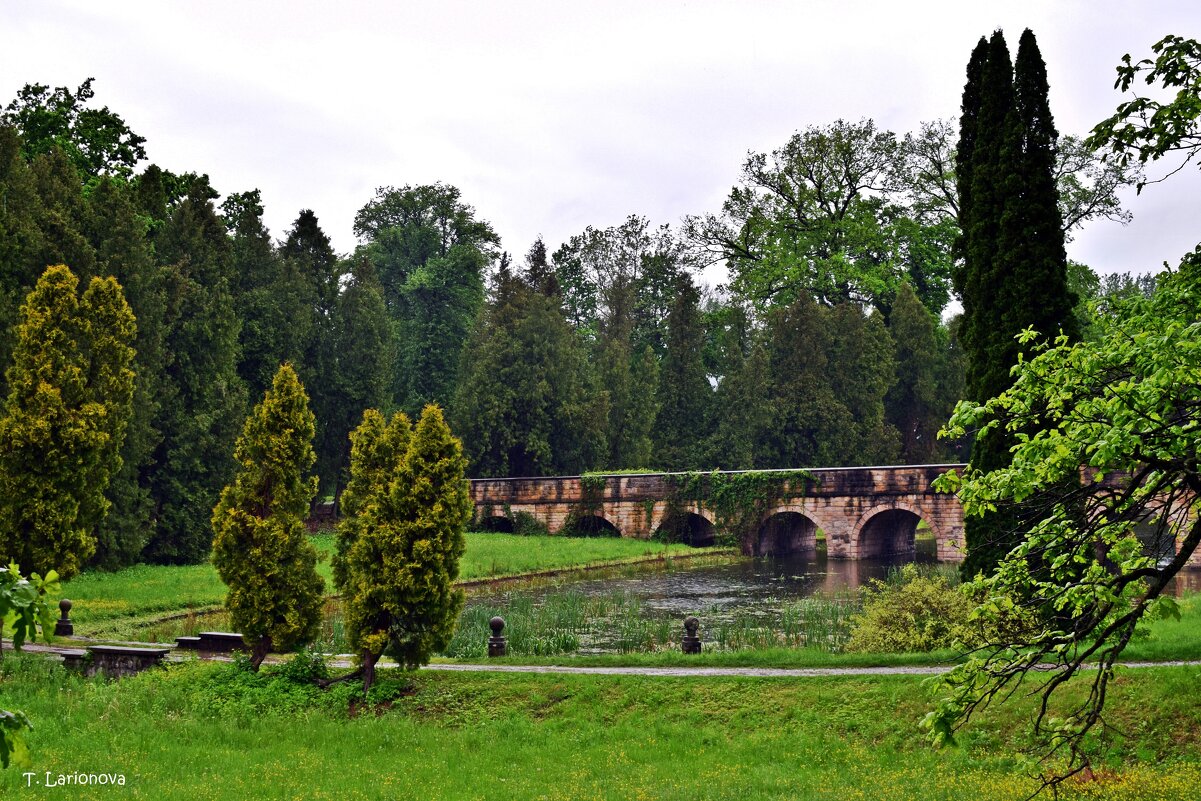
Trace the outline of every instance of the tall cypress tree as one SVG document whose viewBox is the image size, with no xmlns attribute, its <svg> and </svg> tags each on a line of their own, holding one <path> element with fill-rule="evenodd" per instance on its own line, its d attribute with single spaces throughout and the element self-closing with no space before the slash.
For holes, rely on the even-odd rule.
<svg viewBox="0 0 1201 801">
<path fill-rule="evenodd" d="M 934 318 L 922 304 L 908 283 L 902 285 L 892 309 L 889 327 L 895 345 L 896 381 L 885 400 L 888 420 L 900 433 L 900 457 L 903 464 L 927 464 L 932 462 L 937 449 L 936 434 L 946 417 L 939 393 L 938 371 L 943 355 L 940 351 Z"/>
<path fill-rule="evenodd" d="M 122 450 L 120 470 L 112 477 L 107 495 L 112 505 L 97 531 L 97 549 L 92 563 L 110 570 L 137 562 L 153 528 L 154 502 L 149 489 L 150 475 L 154 469 L 154 452 L 162 437 L 154 424 L 166 386 L 163 340 L 165 306 L 160 268 L 154 264 L 145 218 L 137 213 L 128 183 L 105 177 L 96 182 L 87 197 L 87 237 L 95 248 L 97 273 L 114 276 L 124 289 L 125 296 L 137 320 L 134 369 L 136 376 L 132 414 Z"/>
<path fill-rule="evenodd" d="M 203 192 L 188 195 L 175 209 L 157 236 L 158 257 L 165 265 L 167 384 L 155 424 L 162 434 L 150 485 L 158 510 L 157 526 L 145 553 L 151 561 L 162 563 L 196 563 L 209 553 L 211 511 L 234 469 L 232 454 L 245 408 L 245 387 L 237 373 L 239 323 L 229 289 L 229 240 L 209 198 Z"/>
<path fill-rule="evenodd" d="M 658 387 L 658 415 L 654 430 L 656 467 L 668 470 L 699 469 L 702 448 L 709 431 L 708 420 L 713 393 L 703 364 L 705 337 L 698 308 L 699 296 L 691 277 L 686 273 L 678 276 L 674 282 L 674 296 L 666 320 L 666 349 Z"/>
<path fill-rule="evenodd" d="M 297 367 L 302 381 L 308 388 L 316 425 L 315 449 L 317 454 L 317 470 L 323 494 L 335 491 L 345 452 L 346 429 L 339 421 L 346 412 L 337 401 L 339 343 L 337 331 L 337 308 L 341 275 L 341 267 L 329 240 L 313 211 L 306 209 L 300 212 L 279 249 L 284 260 L 284 275 L 289 282 L 297 281 L 301 287 L 307 318 L 304 324 L 303 354 Z"/>
<path fill-rule="evenodd" d="M 980 402 L 997 395 L 1010 386 L 1009 372 L 1020 351 L 1014 336 L 1032 326 L 1048 339 L 1063 331 L 1074 337 L 1073 301 L 1067 287 L 1062 227 L 1053 175 L 1057 136 L 1049 108 L 1045 67 L 1032 33 L 1027 29 L 1020 40 L 1016 73 L 1002 34 L 994 31 L 985 52 L 978 45 L 969 63 L 961 127 L 958 158 L 965 174 L 959 176 L 960 206 L 964 262 L 957 281 L 964 307 L 961 335 L 967 354 L 966 395 Z M 1004 510 L 967 521 L 967 556 L 962 569 L 966 576 L 989 571 L 1022 537 L 1017 517 L 1010 511 Z M 971 458 L 972 470 L 989 471 L 1006 465 L 1013 435 L 995 429 L 976 441 Z"/>
</svg>

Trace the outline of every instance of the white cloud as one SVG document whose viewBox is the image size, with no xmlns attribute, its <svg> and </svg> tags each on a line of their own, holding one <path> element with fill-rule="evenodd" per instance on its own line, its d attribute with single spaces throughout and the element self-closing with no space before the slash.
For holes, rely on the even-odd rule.
<svg viewBox="0 0 1201 801">
<path fill-rule="evenodd" d="M 222 0 L 200 3 L 50 1 L 4 5 L 0 44 L 0 97 L 12 97 L 26 81 L 74 86 L 94 74 L 98 99 L 123 115 L 148 141 L 151 158 L 170 169 L 208 172 L 221 191 L 262 188 L 270 227 L 280 237 L 301 208 L 314 208 L 339 250 L 352 248 L 351 219 L 378 185 L 444 181 L 456 185 L 518 255 L 542 232 L 551 248 L 586 225 L 615 225 L 632 212 L 673 224 L 684 214 L 715 210 L 734 181 L 747 149 L 770 150 L 807 125 L 869 116 L 902 133 L 922 120 L 956 114 L 967 56 L 978 37 L 1002 26 L 1015 46 L 1022 27 L 1032 27 L 1048 64 L 1054 112 L 1062 132 L 1083 133 L 1117 105 L 1112 71 L 1123 53 L 1145 54 L 1167 32 L 1195 33 L 1201 11 L 1192 1 L 1131 4 L 1119 0 L 1005 3 L 816 1 L 804 2 L 408 2 L 253 2 Z M 1177 176 L 1131 201 L 1134 225 L 1095 224 L 1072 243 L 1072 256 L 1105 270 L 1136 269 L 1174 260 L 1201 237 L 1195 226 L 1198 176 Z"/>
</svg>

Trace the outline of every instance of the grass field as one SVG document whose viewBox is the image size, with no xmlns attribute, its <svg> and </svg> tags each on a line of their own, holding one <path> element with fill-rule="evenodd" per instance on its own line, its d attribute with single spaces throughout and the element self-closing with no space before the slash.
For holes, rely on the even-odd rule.
<svg viewBox="0 0 1201 801">
<path fill-rule="evenodd" d="M 80 634 L 88 634 L 117 619 L 143 620 L 164 614 L 212 607 L 223 603 L 225 589 L 213 566 L 204 564 L 187 566 L 157 566 L 141 565 L 110 573 L 96 571 L 85 573 L 64 584 L 62 594 L 74 603 L 71 615 Z M 697 549 L 677 544 L 669 545 L 637 539 L 544 537 L 468 532 L 466 551 L 460 563 L 460 581 L 467 581 L 604 564 L 617 564 L 653 557 L 691 555 L 716 549 Z M 317 568 L 326 580 L 327 592 L 333 592 L 329 561 L 334 545 L 333 534 L 315 534 L 312 539 L 321 559 Z"/>
<path fill-rule="evenodd" d="M 124 787 L 27 787 L 20 770 L 0 772 L 0 794 L 6 798 L 303 799 L 838 799 L 999 801 L 1025 798 L 1038 785 L 1024 756 L 1030 702 L 1007 706 L 974 723 L 957 749 L 929 749 L 916 723 L 928 708 L 928 688 L 915 677 L 793 679 L 677 678 L 384 673 L 373 703 L 350 705 L 357 690 L 349 683 L 325 692 L 276 677 L 239 673 L 233 665 L 190 663 L 116 682 L 79 679 L 40 659 L 8 657 L 0 668 L 2 705 L 25 709 L 36 727 L 28 740 L 36 760 L 32 782 L 74 773 L 121 773 Z M 1066 798 L 1194 800 L 1201 782 L 1201 707 L 1193 701 L 1201 670 L 1192 667 L 1120 672 L 1110 702 L 1116 728 L 1094 743 L 1098 781 L 1068 786 Z"/>
</svg>

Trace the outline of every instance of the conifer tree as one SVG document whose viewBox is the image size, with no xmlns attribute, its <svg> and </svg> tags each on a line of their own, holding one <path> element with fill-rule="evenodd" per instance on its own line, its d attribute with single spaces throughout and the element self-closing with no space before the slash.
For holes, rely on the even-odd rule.
<svg viewBox="0 0 1201 801">
<path fill-rule="evenodd" d="M 314 423 L 305 392 L 293 367 L 284 363 L 277 372 L 272 385 L 246 421 L 233 453 L 238 467 L 233 483 L 225 487 L 212 513 L 213 563 L 229 591 L 225 602 L 233 624 L 252 648 L 252 665 L 256 670 L 270 650 L 284 651 L 311 641 L 319 629 L 324 582 L 316 571 L 316 551 L 309 542 L 304 522 L 318 481 L 309 473 L 315 460 L 312 444 Z"/>
<path fill-rule="evenodd" d="M 351 271 L 351 278 L 336 303 L 333 322 L 333 340 L 337 356 L 334 375 L 324 376 L 323 398 L 326 402 L 329 418 L 325 423 L 326 436 L 320 439 L 325 453 L 318 452 L 319 475 L 325 475 L 336 500 L 340 500 L 350 459 L 350 433 L 366 408 L 384 408 L 388 398 L 388 370 L 394 362 L 391 330 L 378 281 L 369 260 L 361 260 Z"/>
<path fill-rule="evenodd" d="M 154 425 L 162 397 L 167 390 L 163 345 L 165 304 L 161 271 L 154 263 L 145 219 L 138 214 L 128 185 L 107 177 L 99 179 L 88 195 L 86 235 L 96 252 L 97 272 L 116 277 L 137 320 L 134 369 L 137 376 L 130 420 L 121 454 L 121 469 L 112 477 L 107 494 L 112 506 L 97 530 L 97 549 L 92 562 L 106 569 L 115 569 L 137 562 L 154 526 L 154 501 L 149 488 L 155 450 L 162 436 Z"/>
<path fill-rule="evenodd" d="M 451 417 L 463 440 L 471 475 L 480 477 L 574 474 L 592 467 L 602 447 L 603 428 L 596 419 L 599 413 L 596 396 L 588 391 L 588 370 L 579 336 L 566 322 L 554 278 L 545 261 L 545 250 L 537 241 L 527 255 L 524 275 L 514 273 L 504 262 L 496 275 L 494 294 L 464 350 L 463 365 Z"/>
<path fill-rule="evenodd" d="M 658 466 L 658 460 L 653 448 L 653 432 L 658 409 L 659 364 L 652 346 L 647 344 L 635 358 L 630 370 L 631 393 L 624 420 L 617 434 L 621 458 L 616 465 L 622 468 L 654 468 Z"/>
<path fill-rule="evenodd" d="M 889 423 L 900 432 L 900 459 L 903 464 L 930 464 L 938 447 L 936 436 L 949 411 L 939 395 L 938 369 L 941 356 L 934 319 L 907 283 L 902 285 L 892 309 L 889 327 L 895 346 L 896 380 L 885 399 Z"/>
<path fill-rule="evenodd" d="M 1075 337 L 1074 301 L 1068 289 L 1062 227 L 1054 176 L 1057 136 L 1047 100 L 1046 70 L 1033 35 L 1027 28 L 1021 37 L 1015 72 L 1002 32 L 995 31 L 984 50 L 978 45 L 969 63 L 958 156 L 965 173 L 959 177 L 963 264 L 955 276 L 964 307 L 961 335 L 967 356 L 966 396 L 981 402 L 999 394 L 1010 385 L 1010 368 L 1017 363 L 1019 346 L 1014 337 L 1028 327 L 1034 327 L 1045 340 L 1062 333 Z M 964 575 L 987 572 L 1022 538 L 1017 519 L 1004 509 L 967 521 Z M 1007 464 L 1013 434 L 995 428 L 976 441 L 971 457 L 973 467 L 987 472 Z"/>
<path fill-rule="evenodd" d="M 658 395 L 658 414 L 654 429 L 656 467 L 667 470 L 688 470 L 700 468 L 701 451 L 709 431 L 708 421 L 713 393 L 703 363 L 705 336 L 699 313 L 699 295 L 690 276 L 685 273 L 677 278 L 674 285 L 674 297 L 666 319 L 666 350 L 659 378 Z"/>
<path fill-rule="evenodd" d="M 374 666 L 381 655 L 389 655 L 410 670 L 428 662 L 431 655 L 448 644 L 464 600 L 462 591 L 453 589 L 465 543 L 463 531 L 472 509 L 464 474 L 465 462 L 459 441 L 452 436 L 437 406 L 427 405 L 398 464 L 394 456 L 408 422 L 402 415 L 383 430 L 378 415 L 368 415 L 356 433 L 352 469 L 352 508 L 358 509 L 362 524 L 345 534 L 340 550 L 338 574 L 343 581 L 347 632 L 361 656 L 365 689 L 374 682 Z M 363 499 L 358 496 L 360 479 L 365 488 Z M 378 446 L 370 439 L 382 436 L 385 441 Z M 390 461 L 393 474 L 384 479 Z M 370 473 L 372 465 L 378 466 L 378 474 Z"/>
<path fill-rule="evenodd" d="M 369 408 L 363 412 L 361 424 L 350 433 L 351 457 L 349 478 L 341 499 L 342 517 L 338 524 L 336 551 L 332 564 L 335 585 L 344 596 L 354 590 L 350 583 L 351 568 L 349 560 L 355 544 L 378 517 L 378 507 L 396 476 L 407 451 L 412 433 L 411 423 L 403 412 L 397 412 L 389 422 L 377 409 Z M 357 623 L 349 629 L 352 637 L 363 628 Z"/>
<path fill-rule="evenodd" d="M 313 210 L 305 209 L 300 211 L 280 248 L 284 263 L 284 277 L 287 282 L 297 282 L 301 288 L 301 305 L 305 307 L 297 326 L 303 330 L 302 357 L 297 368 L 310 393 L 317 429 L 315 444 L 318 476 L 324 491 L 336 493 L 346 447 L 346 435 L 363 407 L 355 408 L 348 424 L 337 422 L 350 413 L 338 399 L 340 378 L 339 355 L 346 343 L 339 338 L 337 316 L 342 268 L 329 240 Z"/>
<path fill-rule="evenodd" d="M 262 219 L 263 209 L 259 190 L 231 194 L 222 204 L 223 216 L 230 235 L 231 248 L 230 261 L 231 290 L 237 315 L 241 321 L 239 339 L 240 357 L 237 369 L 247 387 L 249 397 L 258 397 L 270 387 L 279 365 L 285 362 L 300 364 L 304 358 L 315 316 L 309 300 L 306 283 L 276 251 Z M 309 378 L 308 384 L 315 387 L 317 382 Z"/>
<path fill-rule="evenodd" d="M 829 328 L 827 352 L 827 380 L 835 400 L 845 408 L 851 419 L 851 428 L 844 432 L 847 446 L 837 465 L 874 465 L 895 463 L 900 438 L 896 431 L 885 419 L 884 398 L 896 379 L 895 370 L 894 344 L 878 310 L 867 316 L 858 304 L 840 304 L 823 312 Z"/>
<path fill-rule="evenodd" d="M 802 295 L 789 306 L 773 309 L 768 316 L 768 341 L 769 373 L 767 397 L 772 431 L 756 452 L 756 468 L 772 468 L 843 464 L 850 454 L 852 418 L 845 406 L 836 399 L 828 379 L 829 326 L 825 312 L 808 295 Z"/>
<path fill-rule="evenodd" d="M 64 264 L 48 268 L 22 306 L 13 361 L 7 372 L 9 390 L 0 424 L 0 561 L 14 561 L 26 572 L 56 572 L 68 579 L 81 569 L 95 549 L 94 529 L 109 507 L 104 495 L 112 475 L 120 466 L 120 452 L 128 420 L 133 390 L 133 360 L 134 318 L 115 279 L 93 279 L 81 302 L 76 294 L 78 279 Z"/>
<path fill-rule="evenodd" d="M 707 446 L 706 465 L 716 468 L 730 470 L 752 469 L 766 463 L 761 456 L 762 446 L 768 436 L 772 417 L 769 405 L 769 391 L 770 365 L 767 350 L 760 342 L 751 342 L 749 354 L 744 357 L 741 343 L 733 342 L 726 345 L 724 372 L 714 396 L 715 428 Z"/>
<path fill-rule="evenodd" d="M 230 243 L 203 186 L 198 185 L 175 209 L 156 237 L 157 255 L 164 268 L 166 384 L 154 426 L 162 433 L 149 483 L 158 511 L 155 530 L 145 552 L 150 561 L 175 564 L 200 562 L 207 556 L 211 539 L 210 513 L 234 470 L 232 456 L 246 402 L 245 387 L 237 373 L 239 324 L 229 287 Z"/>
<path fill-rule="evenodd" d="M 21 141 L 14 128 L 0 126 L 0 195 L 7 201 L 0 204 L 0 376 L 10 363 L 16 332 L 17 310 L 37 280 L 42 251 L 42 232 L 37 220 L 41 212 L 34 176 L 21 154 Z M 7 388 L 0 377 L 0 395 L 7 396 Z"/>
</svg>

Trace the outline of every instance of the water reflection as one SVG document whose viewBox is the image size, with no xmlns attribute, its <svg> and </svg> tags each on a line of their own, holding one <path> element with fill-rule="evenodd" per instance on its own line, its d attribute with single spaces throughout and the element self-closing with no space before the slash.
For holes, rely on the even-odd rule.
<svg viewBox="0 0 1201 801">
<path fill-rule="evenodd" d="M 473 596 L 469 604 L 501 606 L 516 594 L 532 595 L 535 603 L 551 594 L 563 592 L 567 588 L 588 598 L 622 593 L 640 605 L 646 614 L 675 616 L 701 611 L 746 610 L 763 606 L 777 608 L 784 603 L 816 595 L 836 596 L 858 588 L 870 580 L 884 577 L 889 568 L 911 561 L 905 558 L 885 559 L 843 560 L 801 555 L 772 558 L 761 557 L 725 564 L 694 567 L 682 562 L 669 569 L 617 577 L 574 579 L 566 585 L 560 583 L 512 592 L 485 593 Z"/>
</svg>

